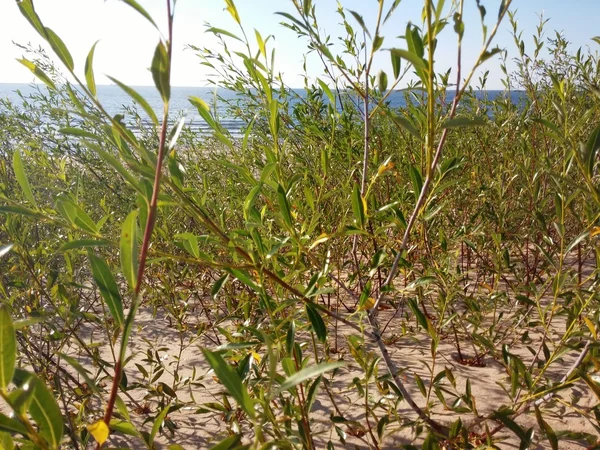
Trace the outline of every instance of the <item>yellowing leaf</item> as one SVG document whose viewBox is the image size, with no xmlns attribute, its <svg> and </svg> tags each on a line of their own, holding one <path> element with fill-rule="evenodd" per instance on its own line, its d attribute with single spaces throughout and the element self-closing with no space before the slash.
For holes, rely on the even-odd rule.
<svg viewBox="0 0 600 450">
<path fill-rule="evenodd" d="M 387 162 L 381 165 L 378 170 L 378 175 L 381 175 L 386 172 L 394 168 L 395 167 L 395 163 L 390 161 L 387 161 Z"/>
<path fill-rule="evenodd" d="M 593 228 L 592 229 L 589 236 L 594 237 L 600 234 L 600 226 L 597 226 Z"/>
<path fill-rule="evenodd" d="M 318 245 L 325 242 L 329 239 L 329 235 L 325 234 L 327 233 L 322 233 L 322 234 L 318 236 L 316 240 L 310 245 L 309 250 L 311 250 L 317 246 Z"/>
<path fill-rule="evenodd" d="M 261 360 L 261 356 L 257 353 L 254 351 L 252 351 L 251 354 L 254 359 L 255 359 L 259 364 Z"/>
<path fill-rule="evenodd" d="M 87 428 L 97 442 L 101 445 L 108 439 L 109 434 L 109 430 L 108 426 L 104 423 L 105 422 L 101 420 L 93 424 L 87 425 Z"/>
<path fill-rule="evenodd" d="M 595 340 L 596 338 L 597 340 L 597 331 L 595 326 L 592 321 L 588 318 L 587 317 L 583 317 L 583 319 L 586 325 L 590 331 Z"/>
<path fill-rule="evenodd" d="M 371 309 L 372 309 L 375 304 L 376 300 L 372 297 L 368 297 L 362 305 L 359 305 L 358 310 L 359 311 L 365 311 Z"/>
</svg>

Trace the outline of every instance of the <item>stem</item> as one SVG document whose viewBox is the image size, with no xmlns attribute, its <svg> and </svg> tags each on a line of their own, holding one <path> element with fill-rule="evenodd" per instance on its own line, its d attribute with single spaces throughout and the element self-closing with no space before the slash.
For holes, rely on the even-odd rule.
<svg viewBox="0 0 600 450">
<path fill-rule="evenodd" d="M 139 303 L 139 296 L 141 289 L 151 237 L 156 218 L 158 198 L 160 189 L 160 184 L 166 144 L 169 108 L 168 100 L 164 102 L 163 113 L 163 117 L 159 139 L 159 146 L 152 195 L 149 207 L 148 217 L 146 223 L 140 255 L 137 276 L 137 281 L 134 291 L 132 304 L 127 318 L 126 323 L 133 322 Z M 121 348 L 118 360 L 115 366 L 115 373 L 113 380 L 109 399 L 104 417 L 105 424 L 109 426 L 114 408 L 123 371 L 125 351 L 128 343 L 127 336 L 124 335 L 121 342 Z M 167 50 L 169 69 L 169 83 L 170 81 L 170 70 L 172 53 L 173 17 L 171 9 L 171 0 L 167 0 L 168 26 L 168 31 Z M 97 449 L 101 448 L 102 444 L 98 444 Z"/>
</svg>

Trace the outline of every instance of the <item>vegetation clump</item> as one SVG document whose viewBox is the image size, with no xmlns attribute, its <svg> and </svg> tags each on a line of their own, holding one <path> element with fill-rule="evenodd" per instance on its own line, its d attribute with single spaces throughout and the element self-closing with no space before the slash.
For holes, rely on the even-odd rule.
<svg viewBox="0 0 600 450">
<path fill-rule="evenodd" d="M 20 61 L 46 85 L 19 105 L 3 100 L 0 106 L 0 393 L 5 404 L 0 417 L 0 448 L 44 449 L 93 447 L 254 449 L 383 448 L 463 449 L 474 448 L 597 447 L 600 428 L 598 319 L 600 80 L 598 56 L 581 50 L 572 55 L 562 34 L 545 40 L 543 21 L 528 48 L 507 0 L 492 15 L 480 4 L 482 47 L 472 68 L 462 65 L 464 1 L 424 0 L 421 26 L 408 22 L 398 49 L 385 43 L 380 29 L 395 16 L 400 1 L 377 1 L 377 21 L 371 29 L 357 12 L 337 9 L 345 31 L 340 52 L 320 26 L 318 7 L 310 0 L 292 0 L 295 13 L 280 13 L 283 25 L 297 34 L 323 63 L 324 78 L 307 81 L 302 95 L 285 84 L 274 68 L 275 52 L 258 30 L 249 38 L 233 0 L 224 1 L 238 29 L 207 28 L 219 39 L 220 49 L 192 47 L 236 98 L 225 100 L 230 114 L 246 123 L 241 137 L 232 136 L 210 105 L 195 96 L 189 99 L 211 130 L 201 135 L 170 116 L 174 0 L 166 0 L 167 32 L 159 38 L 150 68 L 164 107 L 159 115 L 137 90 L 111 78 L 136 105 L 116 115 L 109 114 L 97 95 L 93 46 L 79 74 L 66 44 L 38 17 L 32 0 L 18 0 L 18 8 L 51 49 L 61 69 L 42 51 Z M 502 58 L 505 95 L 486 95 L 487 72 L 481 72 L 490 58 Z M 438 41 L 455 38 L 458 59 L 451 71 L 440 73 L 435 62 Z M 510 22 L 517 50 L 494 48 L 494 39 L 503 20 Z M 392 69 L 390 73 L 375 68 L 375 54 L 387 53 Z M 155 20 L 134 0 L 122 0 L 155 26 Z M 389 99 L 403 86 L 404 107 L 392 107 Z M 516 72 L 506 70 L 509 57 L 517 62 Z M 541 56 L 546 45 L 553 59 Z"/>
</svg>

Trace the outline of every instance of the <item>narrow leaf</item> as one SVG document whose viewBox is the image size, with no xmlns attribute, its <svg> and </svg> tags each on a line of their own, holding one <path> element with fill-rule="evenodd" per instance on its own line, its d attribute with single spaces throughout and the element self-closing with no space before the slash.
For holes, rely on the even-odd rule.
<svg viewBox="0 0 600 450">
<path fill-rule="evenodd" d="M 254 406 L 250 398 L 246 387 L 242 382 L 238 375 L 223 359 L 218 353 L 203 349 L 202 350 L 203 354 L 219 380 L 227 390 L 230 395 L 235 399 L 238 404 L 248 415 L 253 420 L 255 416 Z"/>
<path fill-rule="evenodd" d="M 26 174 L 23 167 L 23 164 L 20 150 L 16 150 L 13 155 L 13 168 L 18 182 L 25 196 L 30 203 L 37 208 L 37 205 L 35 200 Z"/>
<path fill-rule="evenodd" d="M 139 264 L 138 263 L 138 225 L 137 220 L 138 214 L 137 210 L 133 210 L 127 217 L 122 226 L 120 246 L 120 260 L 122 272 L 132 291 L 136 289 L 138 281 L 137 276 Z"/>
<path fill-rule="evenodd" d="M 345 362 L 335 362 L 331 363 L 323 363 L 313 366 L 309 366 L 297 372 L 285 380 L 279 387 L 275 393 L 278 394 L 292 388 L 305 381 L 319 376 L 329 371 L 331 371 L 344 366 Z"/>
<path fill-rule="evenodd" d="M 102 297 L 105 301 L 110 312 L 116 323 L 122 328 L 124 324 L 124 316 L 122 300 L 115 280 L 106 262 L 89 252 L 88 256 L 90 263 L 94 280 L 98 286 Z"/>
<path fill-rule="evenodd" d="M 16 361 L 16 336 L 10 314 L 6 306 L 1 306 L 0 309 L 0 388 L 2 391 L 6 391 L 6 389 L 12 379 Z"/>
</svg>

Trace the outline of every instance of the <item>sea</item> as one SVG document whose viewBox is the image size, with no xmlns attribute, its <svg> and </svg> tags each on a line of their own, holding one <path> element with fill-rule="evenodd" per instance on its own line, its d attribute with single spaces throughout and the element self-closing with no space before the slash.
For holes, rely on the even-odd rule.
<svg viewBox="0 0 600 450">
<path fill-rule="evenodd" d="M 246 124 L 241 120 L 231 116 L 228 112 L 227 101 L 236 99 L 237 93 L 222 88 L 206 87 L 171 87 L 170 110 L 172 118 L 185 117 L 186 123 L 191 129 L 200 133 L 205 133 L 210 131 L 208 124 L 204 121 L 196 109 L 189 101 L 190 96 L 199 97 L 215 109 L 221 125 L 234 136 L 239 136 Z M 106 110 L 112 115 L 123 113 L 126 108 L 133 106 L 133 100 L 117 85 L 101 85 L 97 87 L 98 97 Z M 22 104 L 23 98 L 38 93 L 45 93 L 46 89 L 45 85 L 14 83 L 0 83 L 0 99 L 5 98 L 9 100 L 18 107 Z M 131 86 L 144 98 L 160 117 L 162 113 L 162 99 L 154 86 Z M 404 91 L 394 91 L 389 95 L 387 102 L 391 108 L 401 108 L 406 106 L 406 97 Z M 492 101 L 499 96 L 505 95 L 505 91 L 493 90 L 475 92 L 477 98 L 487 98 Z M 303 89 L 294 89 L 298 99 L 290 101 L 291 105 L 305 97 L 307 92 Z M 515 91 L 511 93 L 511 100 L 516 103 L 523 99 L 523 92 Z M 138 108 L 141 117 L 146 117 L 142 110 Z M 447 101 L 451 102 L 454 95 L 449 95 Z M 3 109 L 0 103 L 0 114 Z M 356 100 L 357 105 L 361 104 Z"/>
</svg>

